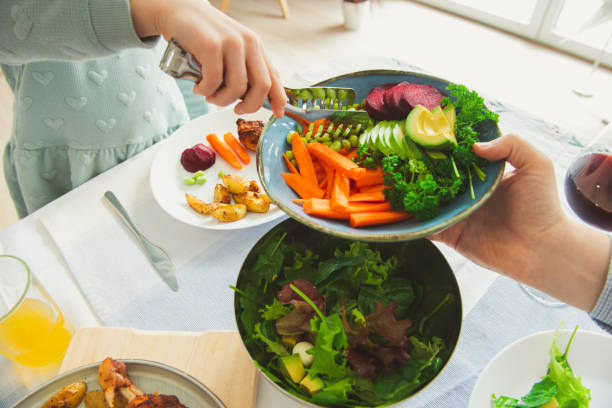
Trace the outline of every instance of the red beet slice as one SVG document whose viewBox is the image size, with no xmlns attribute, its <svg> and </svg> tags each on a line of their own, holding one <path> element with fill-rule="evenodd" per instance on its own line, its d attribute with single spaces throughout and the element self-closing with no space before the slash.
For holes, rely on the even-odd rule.
<svg viewBox="0 0 612 408">
<path fill-rule="evenodd" d="M 385 106 L 389 112 L 393 115 L 392 119 L 399 119 L 397 120 L 405 119 L 411 109 L 406 109 L 401 106 L 400 102 L 406 89 L 413 84 L 406 82 L 402 82 L 385 91 L 384 97 L 383 97 Z"/>
<path fill-rule="evenodd" d="M 364 108 L 373 119 L 378 120 L 383 120 L 390 119 L 392 116 L 385 105 L 384 100 L 384 95 L 386 91 L 396 85 L 396 83 L 389 83 L 373 88 L 367 96 L 364 103 Z"/>
<path fill-rule="evenodd" d="M 180 159 L 181 163 L 186 170 L 190 172 L 195 172 L 199 170 L 205 170 L 211 167 L 215 162 L 215 152 L 207 146 L 201 143 L 183 151 Z"/>
<path fill-rule="evenodd" d="M 445 95 L 433 86 L 422 84 L 411 84 L 403 89 L 404 91 L 399 103 L 402 109 L 409 111 L 417 105 L 422 105 L 431 110 L 440 104 Z"/>
</svg>

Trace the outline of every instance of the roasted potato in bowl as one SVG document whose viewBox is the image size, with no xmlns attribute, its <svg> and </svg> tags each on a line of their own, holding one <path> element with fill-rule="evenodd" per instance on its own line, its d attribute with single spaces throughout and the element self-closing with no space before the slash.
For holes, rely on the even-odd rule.
<svg viewBox="0 0 612 408">
<path fill-rule="evenodd" d="M 80 381 L 65 386 L 62 388 L 48 400 L 43 404 L 41 408 L 75 408 L 79 406 L 84 397 L 87 390 L 87 383 Z"/>
</svg>

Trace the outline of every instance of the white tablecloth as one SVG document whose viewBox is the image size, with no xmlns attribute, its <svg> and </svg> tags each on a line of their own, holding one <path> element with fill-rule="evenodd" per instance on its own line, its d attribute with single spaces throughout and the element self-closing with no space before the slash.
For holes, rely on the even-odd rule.
<svg viewBox="0 0 612 408">
<path fill-rule="evenodd" d="M 0 242 L 5 252 L 25 259 L 37 277 L 53 296 L 75 328 L 99 325 L 126 326 L 144 329 L 181 330 L 231 329 L 235 327 L 232 305 L 233 294 L 228 286 L 233 284 L 243 259 L 252 246 L 274 223 L 235 232 L 210 231 L 188 226 L 166 215 L 153 199 L 148 180 L 149 169 L 154 156 L 163 145 L 163 141 L 144 152 L 88 182 L 14 225 L 0 232 Z M 578 139 L 543 121 L 489 99 L 490 106 L 501 113 L 500 127 L 504 133 L 512 131 L 528 138 L 561 164 L 581 146 Z M 176 293 L 171 292 L 153 271 L 137 245 L 101 199 L 105 190 L 113 190 L 146 236 L 166 249 L 178 269 L 181 289 Z M 464 325 L 475 329 L 492 306 L 485 302 L 495 302 L 495 297 L 482 298 L 497 275 L 473 264 L 444 246 L 438 245 L 455 271 L 459 282 L 466 319 Z M 295 76 L 286 86 L 304 86 L 347 72 L 371 68 L 417 69 L 399 61 L 385 58 L 356 58 L 318 65 Z M 37 373 L 15 366 L 0 357 L 0 407 L 8 407 L 29 388 L 53 373 Z M 546 320 L 548 325 L 536 319 L 488 343 L 488 357 L 519 337 L 539 329 L 555 327 L 558 322 Z M 261 381 L 258 406 L 299 406 L 272 388 L 267 381 Z M 446 395 L 449 383 L 442 379 L 439 386 L 421 400 L 422 406 Z M 467 388 L 481 366 L 472 364 L 459 385 Z M 520 299 L 523 310 L 547 312 L 527 297 Z M 499 280 L 497 289 L 507 294 L 509 283 Z M 561 182 L 564 169 L 560 165 L 558 177 Z M 463 342 L 461 347 L 475 347 Z M 455 369 L 461 370 L 461 359 Z"/>
</svg>

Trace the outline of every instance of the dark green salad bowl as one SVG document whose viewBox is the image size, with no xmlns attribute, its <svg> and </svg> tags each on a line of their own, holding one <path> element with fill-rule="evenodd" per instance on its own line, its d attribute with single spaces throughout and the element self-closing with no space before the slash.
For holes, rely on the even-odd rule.
<svg viewBox="0 0 612 408">
<path fill-rule="evenodd" d="M 242 340 L 255 365 L 274 386 L 291 397 L 309 406 L 322 407 L 378 407 L 394 405 L 408 399 L 428 386 L 444 368 L 452 356 L 459 338 L 462 319 L 462 304 L 458 284 L 452 270 L 443 255 L 430 241 L 423 239 L 400 242 L 369 243 L 332 236 L 310 228 L 292 219 L 288 219 L 273 228 L 258 241 L 245 259 L 237 279 L 234 302 L 236 322 Z"/>
<path fill-rule="evenodd" d="M 473 196 L 471 189 L 465 187 L 450 201 L 440 205 L 438 214 L 432 218 L 414 217 L 395 223 L 352 228 L 347 220 L 316 217 L 305 213 L 301 204 L 294 201 L 298 196 L 283 180 L 282 173 L 290 172 L 281 155 L 291 148 L 287 140 L 289 131 L 298 130 L 298 122 L 287 114 L 280 119 L 272 116 L 266 125 L 259 140 L 257 151 L 257 171 L 265 192 L 275 204 L 291 217 L 319 231 L 345 238 L 373 242 L 412 240 L 426 237 L 442 231 L 464 219 L 482 206 L 495 190 L 502 179 L 505 161 L 492 162 L 482 169 L 481 178 L 468 174 L 472 180 Z M 416 72 L 388 70 L 372 70 L 355 72 L 328 79 L 314 86 L 344 87 L 353 88 L 356 93 L 356 102 L 360 102 L 376 87 L 392 83 L 408 82 L 414 84 L 429 85 L 448 96 L 447 87 L 451 84 L 447 80 Z M 481 142 L 489 141 L 500 137 L 500 130 L 494 120 L 485 120 L 478 124 L 475 129 Z"/>
</svg>

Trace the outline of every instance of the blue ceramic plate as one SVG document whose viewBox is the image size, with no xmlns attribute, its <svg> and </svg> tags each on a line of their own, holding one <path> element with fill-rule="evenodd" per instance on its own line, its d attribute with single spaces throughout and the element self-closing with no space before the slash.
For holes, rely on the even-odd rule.
<svg viewBox="0 0 612 408">
<path fill-rule="evenodd" d="M 297 128 L 297 122 L 286 115 L 280 119 L 272 117 L 266 125 L 259 142 L 257 153 L 257 169 L 263 187 L 273 202 L 290 216 L 310 227 L 326 233 L 341 237 L 366 241 L 398 241 L 415 239 L 425 237 L 441 231 L 467 217 L 489 198 L 499 183 L 504 171 L 504 161 L 491 163 L 487 168 L 485 181 L 481 182 L 477 177 L 473 177 L 475 199 L 471 198 L 469 191 L 458 196 L 451 202 L 442 206 L 440 215 L 427 221 L 411 219 L 397 223 L 370 227 L 352 228 L 347 221 L 318 218 L 305 214 L 301 206 L 291 201 L 298 197 L 282 178 L 281 173 L 288 172 L 281 154 L 290 148 L 286 140 L 288 132 Z M 415 72 L 382 70 L 356 72 L 327 80 L 316 85 L 348 87 L 356 90 L 356 102 L 364 99 L 373 87 L 388 83 L 407 82 L 432 85 L 444 93 L 449 81 Z M 480 135 L 481 141 L 489 141 L 500 137 L 500 131 L 495 123 L 489 121 L 483 124 Z"/>
</svg>

